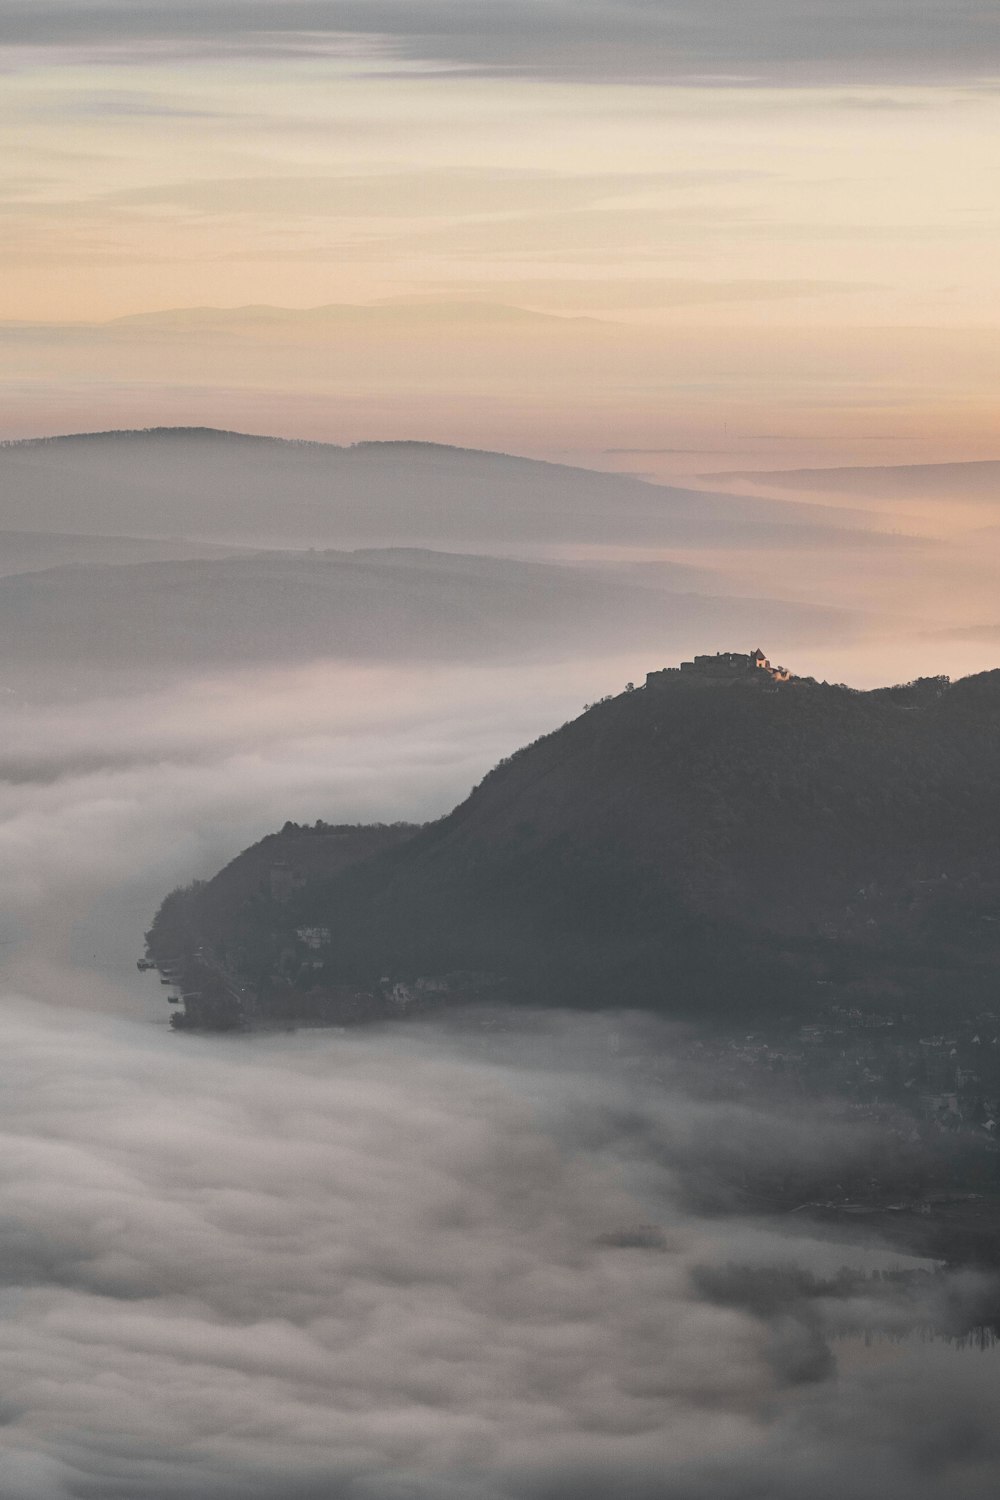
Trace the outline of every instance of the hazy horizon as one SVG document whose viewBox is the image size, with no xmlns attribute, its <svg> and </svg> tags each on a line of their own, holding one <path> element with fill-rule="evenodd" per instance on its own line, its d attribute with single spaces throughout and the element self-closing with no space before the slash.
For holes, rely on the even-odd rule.
<svg viewBox="0 0 1000 1500">
<path fill-rule="evenodd" d="M 334 441 L 407 436 L 678 477 L 704 470 L 959 460 L 997 456 L 997 228 L 985 186 L 995 173 L 997 35 L 982 7 L 874 0 L 848 13 L 830 0 L 804 11 L 789 0 L 726 5 L 506 0 L 470 11 L 463 0 L 370 1 L 250 0 L 177 7 L 120 0 L 7 0 L 0 14 L 0 46 L 9 103 L 0 314 L 1 436 L 162 423 L 231 426 Z"/>
<path fill-rule="evenodd" d="M 616 654 L 632 663 L 629 679 L 702 650 L 764 647 L 800 674 L 868 687 L 942 673 L 956 677 L 994 666 L 998 626 L 995 579 L 1000 553 L 1000 500 L 985 464 L 812 471 L 764 476 L 701 475 L 700 488 L 497 453 L 407 441 L 336 446 L 201 429 L 157 428 L 25 440 L 0 447 L 0 615 L 13 648 L 6 672 L 9 687 L 67 655 L 77 670 L 188 670 L 220 664 L 335 659 L 432 661 L 580 661 Z"/>
</svg>

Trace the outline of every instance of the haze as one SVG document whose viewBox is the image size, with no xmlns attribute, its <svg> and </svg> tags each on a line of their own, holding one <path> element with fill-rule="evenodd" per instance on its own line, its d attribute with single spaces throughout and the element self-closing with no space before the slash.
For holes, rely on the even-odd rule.
<svg viewBox="0 0 1000 1500">
<path fill-rule="evenodd" d="M 952 1269 L 905 1298 L 888 1278 L 831 1292 L 837 1271 L 930 1270 L 916 1255 L 803 1215 L 765 1216 L 747 1202 L 743 1168 L 857 1170 L 881 1137 L 830 1098 L 728 1095 L 725 1075 L 680 1061 L 691 1035 L 614 1004 L 615 1014 L 504 1012 L 411 1026 L 212 1037 L 173 1033 L 157 977 L 136 972 L 145 929 L 169 889 L 212 873 L 283 822 L 426 821 L 446 814 L 499 759 L 653 670 L 705 651 L 762 649 L 797 673 L 862 687 L 997 666 L 1000 475 L 997 176 L 1000 34 L 988 8 L 974 3 L 596 0 L 327 0 L 0 0 L 0 716 L 0 1132 L 0 1491 L 6 1500 L 582 1500 L 988 1500 L 1000 1476 L 1000 1362 L 935 1335 L 997 1305 L 992 1276 Z M 762 1301 L 752 1275 L 763 1268 L 782 1290 Z"/>
</svg>

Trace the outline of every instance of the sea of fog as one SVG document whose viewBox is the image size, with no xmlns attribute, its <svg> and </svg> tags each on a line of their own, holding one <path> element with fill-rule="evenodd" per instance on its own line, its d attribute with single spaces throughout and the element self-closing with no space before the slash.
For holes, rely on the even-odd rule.
<svg viewBox="0 0 1000 1500">
<path fill-rule="evenodd" d="M 356 668 L 335 664 L 103 686 L 98 696 L 66 682 L 7 695 L 0 804 L 0 960 L 4 1015 L 0 1068 L 0 1492 L 6 1500 L 759 1500 L 993 1497 L 1000 1463 L 1000 1358 L 923 1335 L 939 1320 L 938 1287 L 903 1301 L 877 1281 L 852 1299 L 756 1296 L 747 1269 L 796 1267 L 815 1278 L 922 1264 L 878 1243 L 842 1241 L 810 1222 L 698 1211 L 699 1188 L 742 1154 L 797 1164 L 856 1153 L 858 1132 L 821 1103 L 790 1116 L 781 1103 L 725 1101 L 673 1060 L 671 1031 L 635 1016 L 520 1015 L 366 1031 L 213 1038 L 172 1033 L 160 985 L 135 971 L 144 930 L 161 896 L 175 884 L 208 873 L 283 821 L 427 819 L 448 809 L 502 754 L 578 712 L 585 698 L 620 689 L 636 664 L 611 660 L 554 668 Z M 973 1303 L 983 1287 L 972 1271 L 953 1278 L 947 1295 Z M 846 1325 L 883 1330 L 875 1340 L 842 1336 Z"/>
</svg>

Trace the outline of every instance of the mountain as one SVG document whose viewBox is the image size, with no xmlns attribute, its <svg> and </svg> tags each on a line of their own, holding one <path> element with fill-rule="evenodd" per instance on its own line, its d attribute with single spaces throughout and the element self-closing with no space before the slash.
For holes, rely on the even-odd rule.
<svg viewBox="0 0 1000 1500">
<path fill-rule="evenodd" d="M 0 577 L 16 574 L 84 564 L 125 565 L 150 561 L 216 559 L 240 553 L 243 549 L 187 541 L 183 538 L 160 539 L 40 532 L 0 531 Z"/>
<path fill-rule="evenodd" d="M 849 639 L 859 624 L 845 612 L 803 603 L 715 596 L 701 591 L 710 575 L 676 565 L 641 570 L 586 567 L 403 549 L 261 554 L 242 557 L 49 568 L 0 578 L 0 631 L 5 643 L 8 671 L 72 665 L 100 668 L 186 668 L 229 663 L 290 662 L 319 659 L 498 661 L 576 657 L 583 653 L 653 647 L 666 639 L 679 646 L 708 632 L 737 633 L 766 627 L 778 638 L 819 641 L 834 633 Z"/>
<path fill-rule="evenodd" d="M 129 432 L 91 433 L 0 445 L 0 529 L 185 538 L 256 547 L 334 547 L 411 546 L 456 551 L 532 554 L 595 547 L 706 547 L 895 549 L 906 540 L 878 532 L 866 515 L 826 507 L 662 487 L 634 478 L 510 456 L 416 442 L 361 443 L 350 448 L 201 429 L 163 429 Z"/>
<path fill-rule="evenodd" d="M 905 1004 L 946 1024 L 949 1005 L 993 1005 L 1000 947 L 1000 670 L 949 683 L 940 677 L 868 692 L 801 679 L 781 684 L 752 671 L 729 679 L 692 672 L 653 674 L 645 687 L 605 700 L 497 766 L 453 813 L 350 868 L 299 867 L 292 843 L 268 845 L 268 865 L 287 869 L 278 891 L 261 879 L 252 895 L 235 903 L 240 918 L 215 919 L 229 874 L 173 899 L 173 937 L 155 923 L 149 941 L 154 958 L 182 965 L 198 945 L 258 996 L 262 1014 L 292 1015 L 348 988 L 377 997 L 379 976 L 413 985 L 456 974 L 501 976 L 504 994 L 551 1005 L 646 1007 L 671 1015 L 737 1017 L 741 1025 L 800 1008 L 835 985 L 847 1004 Z M 319 933 L 317 952 L 302 950 L 301 932 Z M 176 915 L 183 910 L 186 939 L 178 943 Z"/>
<path fill-rule="evenodd" d="M 185 335 L 209 333 L 252 336 L 263 331 L 278 330 L 299 334 L 309 330 L 335 331 L 342 327 L 370 330 L 405 330 L 415 326 L 437 328 L 453 323 L 463 327 L 486 324 L 545 325 L 592 320 L 539 311 L 499 302 L 412 297 L 388 299 L 372 304 L 326 304 L 303 309 L 256 303 L 232 308 L 210 306 L 170 309 L 122 316 L 90 327 L 95 330 L 150 332 Z"/>
<path fill-rule="evenodd" d="M 706 473 L 700 476 L 704 481 L 727 482 L 739 481 L 809 492 L 832 493 L 899 501 L 928 498 L 951 499 L 996 504 L 1000 499 L 1000 460 L 975 460 L 971 461 L 905 465 L 867 465 L 763 471 L 740 470 Z"/>
</svg>

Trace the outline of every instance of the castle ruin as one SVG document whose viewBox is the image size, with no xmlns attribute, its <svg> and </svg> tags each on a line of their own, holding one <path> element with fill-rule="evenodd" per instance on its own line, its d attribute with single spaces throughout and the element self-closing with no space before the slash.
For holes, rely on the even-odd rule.
<svg viewBox="0 0 1000 1500">
<path fill-rule="evenodd" d="M 678 668 L 667 668 L 647 673 L 646 686 L 652 689 L 680 680 L 725 684 L 745 684 L 753 686 L 767 686 L 792 681 L 792 675 L 785 667 L 772 665 L 760 648 L 750 653 L 718 652 L 713 655 L 696 655 L 692 661 L 682 662 Z"/>
</svg>

